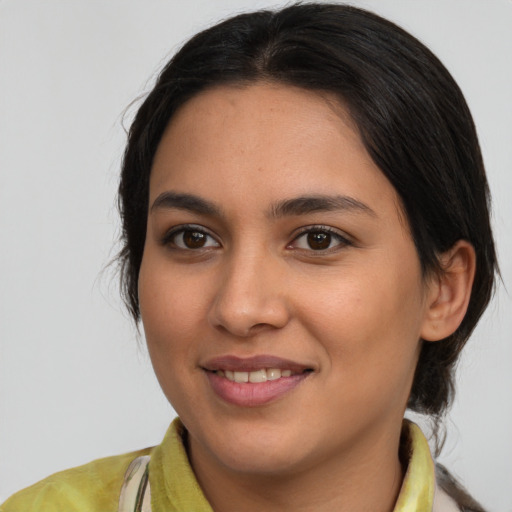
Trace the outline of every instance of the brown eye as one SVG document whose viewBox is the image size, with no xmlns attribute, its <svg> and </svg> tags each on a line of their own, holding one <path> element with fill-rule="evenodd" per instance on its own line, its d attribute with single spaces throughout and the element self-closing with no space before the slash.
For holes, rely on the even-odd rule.
<svg viewBox="0 0 512 512">
<path fill-rule="evenodd" d="M 351 241 L 330 227 L 316 226 L 312 226 L 306 229 L 294 239 L 289 248 L 295 248 L 304 251 L 327 252 L 327 251 L 331 252 L 344 247 L 352 245 Z"/>
<path fill-rule="evenodd" d="M 208 238 L 206 234 L 201 232 L 195 231 L 184 231 L 182 237 L 183 243 L 187 248 L 191 249 L 195 249 L 203 247 L 206 243 Z"/>
<path fill-rule="evenodd" d="M 164 245 L 168 245 L 176 248 L 188 250 L 196 250 L 209 248 L 220 247 L 220 245 L 214 237 L 206 232 L 193 226 L 189 227 L 184 227 L 172 230 L 169 234 L 164 237 L 163 242 Z"/>
<path fill-rule="evenodd" d="M 314 250 L 324 250 L 330 247 L 331 241 L 331 237 L 330 233 L 322 232 L 311 232 L 307 234 L 307 243 L 309 247 Z"/>
</svg>

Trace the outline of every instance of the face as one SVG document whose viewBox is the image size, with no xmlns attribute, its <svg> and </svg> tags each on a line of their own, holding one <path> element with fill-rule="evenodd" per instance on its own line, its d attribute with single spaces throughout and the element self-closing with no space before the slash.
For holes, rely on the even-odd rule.
<svg viewBox="0 0 512 512">
<path fill-rule="evenodd" d="M 151 359 L 162 389 L 188 429 L 193 463 L 205 462 L 238 472 L 283 474 L 354 455 L 360 457 L 399 432 L 419 352 L 419 341 L 425 320 L 427 288 L 422 277 L 418 257 L 395 190 L 369 157 L 351 120 L 339 103 L 329 96 L 286 86 L 260 84 L 243 87 L 224 87 L 206 91 L 185 104 L 172 119 L 160 144 L 152 167 L 147 235 L 139 282 L 140 307 Z"/>
</svg>

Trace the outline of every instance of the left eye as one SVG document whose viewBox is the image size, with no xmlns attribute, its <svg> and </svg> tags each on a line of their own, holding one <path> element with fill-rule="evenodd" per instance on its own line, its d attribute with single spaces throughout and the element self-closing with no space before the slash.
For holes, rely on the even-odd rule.
<svg viewBox="0 0 512 512">
<path fill-rule="evenodd" d="M 209 234 L 193 227 L 176 230 L 169 234 L 164 242 L 164 243 L 173 245 L 177 248 L 191 250 L 212 247 L 219 247 L 219 243 Z"/>
<path fill-rule="evenodd" d="M 344 237 L 337 233 L 326 229 L 315 229 L 304 232 L 294 239 L 293 244 L 292 242 L 293 247 L 306 250 L 323 251 L 339 246 L 347 245 L 350 243 Z"/>
</svg>

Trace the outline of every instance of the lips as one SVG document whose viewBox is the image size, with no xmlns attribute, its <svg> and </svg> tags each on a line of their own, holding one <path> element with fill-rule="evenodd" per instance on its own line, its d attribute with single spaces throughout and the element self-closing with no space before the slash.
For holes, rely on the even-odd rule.
<svg viewBox="0 0 512 512">
<path fill-rule="evenodd" d="M 254 407 L 264 405 L 281 397 L 292 390 L 313 372 L 313 368 L 303 364 L 273 356 L 264 355 L 247 358 L 239 358 L 235 356 L 224 356 L 207 361 L 202 367 L 205 371 L 212 389 L 222 400 L 231 404 L 243 407 Z"/>
</svg>

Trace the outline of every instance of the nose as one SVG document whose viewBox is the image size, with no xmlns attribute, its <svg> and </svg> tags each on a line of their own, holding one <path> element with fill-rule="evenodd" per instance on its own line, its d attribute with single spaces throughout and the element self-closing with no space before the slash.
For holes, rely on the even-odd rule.
<svg viewBox="0 0 512 512">
<path fill-rule="evenodd" d="M 290 318 L 290 311 L 286 291 L 286 278 L 282 263 L 270 255 L 258 254 L 239 254 L 231 258 L 219 276 L 219 285 L 209 311 L 209 322 L 217 329 L 226 331 L 237 337 L 247 338 L 263 331 L 283 328 L 288 322 Z"/>
</svg>

